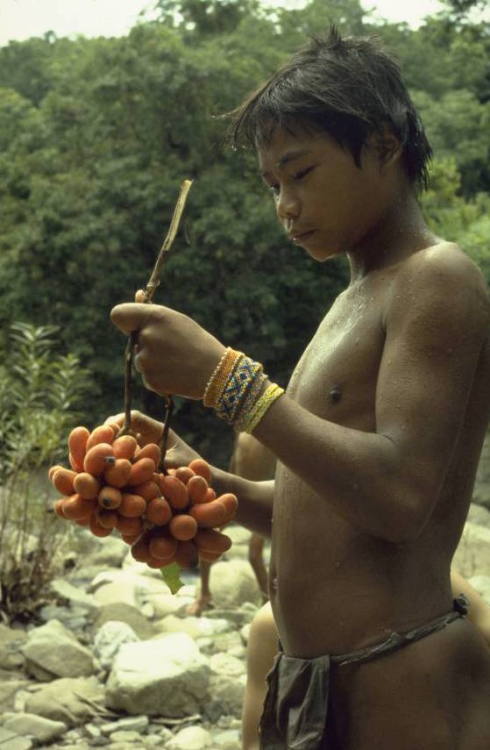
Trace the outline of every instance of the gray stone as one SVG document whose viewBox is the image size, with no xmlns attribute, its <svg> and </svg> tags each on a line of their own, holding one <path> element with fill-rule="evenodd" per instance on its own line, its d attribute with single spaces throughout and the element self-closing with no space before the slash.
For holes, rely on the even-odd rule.
<svg viewBox="0 0 490 750">
<path fill-rule="evenodd" d="M 230 729 L 222 732 L 213 733 L 213 746 L 214 750 L 241 750 L 242 746 L 240 736 L 240 731 L 236 729 Z"/>
<path fill-rule="evenodd" d="M 137 731 L 122 730 L 118 730 L 110 735 L 110 740 L 114 743 L 118 742 L 123 743 L 134 743 L 140 741 L 140 735 Z"/>
<path fill-rule="evenodd" d="M 468 521 L 465 525 L 462 536 L 452 562 L 455 568 L 466 578 L 470 578 L 481 575 L 487 575 L 490 570 L 490 529 L 480 525 Z"/>
<path fill-rule="evenodd" d="M 13 732 L 3 727 L 0 727 L 0 750 L 31 750 L 33 743 L 29 738 L 20 737 Z"/>
<path fill-rule="evenodd" d="M 483 445 L 478 466 L 473 493 L 473 502 L 490 509 L 490 431 L 487 435 Z"/>
<path fill-rule="evenodd" d="M 486 575 L 478 575 L 469 579 L 470 583 L 482 597 L 484 599 L 488 606 L 490 606 L 490 576 Z"/>
<path fill-rule="evenodd" d="M 210 679 L 208 693 L 209 698 L 203 706 L 203 710 L 210 721 L 215 722 L 222 714 L 229 714 L 236 717 L 241 716 L 246 680 L 246 675 L 231 677 L 226 675 L 213 673 Z"/>
<path fill-rule="evenodd" d="M 0 712 L 10 709 L 15 707 L 15 700 L 16 694 L 24 688 L 29 683 L 24 680 L 2 680 L 0 683 Z"/>
<path fill-rule="evenodd" d="M 31 630 L 27 642 L 21 647 L 26 660 L 26 670 L 37 679 L 44 681 L 58 677 L 72 677 L 87 676 L 95 673 L 95 665 L 91 652 L 79 643 L 72 633 L 57 620 L 53 620 L 45 625 Z"/>
<path fill-rule="evenodd" d="M 24 663 L 24 657 L 20 651 L 21 647 L 28 637 L 24 631 L 10 628 L 0 623 L 0 669 L 13 670 L 21 668 Z"/>
<path fill-rule="evenodd" d="M 209 662 L 211 670 L 216 674 L 231 677 L 240 677 L 245 673 L 246 669 L 243 661 L 234 657 L 227 653 L 217 653 L 210 657 Z"/>
<path fill-rule="evenodd" d="M 213 747 L 211 734 L 200 726 L 190 726 L 179 731 L 167 744 L 168 750 L 202 750 Z"/>
<path fill-rule="evenodd" d="M 244 527 L 240 525 L 236 524 L 232 524 L 227 526 L 225 532 L 228 537 L 232 540 L 233 545 L 244 545 L 248 548 L 249 543 L 251 535 L 251 532 Z"/>
<path fill-rule="evenodd" d="M 126 543 L 114 536 L 99 539 L 91 535 L 92 550 L 86 554 L 84 561 L 84 565 L 91 566 L 100 565 L 106 568 L 120 568 L 128 552 L 128 547 Z"/>
<path fill-rule="evenodd" d="M 211 637 L 215 635 L 229 631 L 231 626 L 228 620 L 213 618 L 188 616 L 184 618 L 177 617 L 174 615 L 169 615 L 156 623 L 155 626 L 161 633 L 186 633 L 191 637 L 195 639 L 201 637 Z"/>
<path fill-rule="evenodd" d="M 26 712 L 31 713 L 58 721 L 62 721 L 69 726 L 75 726 L 91 721 L 94 717 L 104 712 L 104 688 L 95 677 L 73 679 L 63 678 L 50 682 L 28 698 L 26 702 Z"/>
<path fill-rule="evenodd" d="M 64 734 L 68 727 L 62 722 L 52 720 L 32 714 L 24 713 L 11 716 L 3 723 L 4 728 L 22 736 L 30 736 L 34 737 L 37 743 L 48 743 Z"/>
<path fill-rule="evenodd" d="M 467 518 L 466 520 L 484 527 L 488 529 L 490 526 L 490 509 L 486 507 L 472 503 L 470 506 Z"/>
<path fill-rule="evenodd" d="M 63 579 L 54 579 L 50 584 L 50 589 L 59 599 L 66 600 L 72 606 L 76 606 L 85 610 L 92 614 L 96 614 L 99 610 L 100 606 L 93 596 L 84 592 L 67 581 Z"/>
<path fill-rule="evenodd" d="M 206 658 L 200 652 L 193 640 L 187 634 L 175 633 L 154 640 L 122 645 L 116 657 L 106 687 L 106 705 L 116 710 L 123 710 L 130 714 L 160 715 L 170 717 L 181 717 L 198 712 L 203 697 L 206 693 L 210 670 Z"/>
<path fill-rule="evenodd" d="M 139 641 L 138 637 L 132 628 L 124 622 L 116 621 L 106 621 L 99 629 L 95 635 L 94 642 L 94 652 L 100 663 L 103 669 L 109 669 L 122 644 Z"/>
<path fill-rule="evenodd" d="M 148 730 L 149 724 L 148 716 L 142 715 L 140 716 L 134 716 L 124 717 L 116 721 L 101 725 L 101 732 L 105 735 L 110 735 L 114 732 L 122 730 L 131 731 L 142 733 Z"/>
<path fill-rule="evenodd" d="M 155 734 L 144 736 L 143 740 L 145 747 L 162 747 L 162 736 Z"/>
<path fill-rule="evenodd" d="M 92 723 L 89 723 L 85 725 L 84 730 L 85 732 L 91 740 L 95 739 L 100 737 L 102 733 L 100 728 L 96 725 Z"/>
<path fill-rule="evenodd" d="M 93 634 L 105 623 L 109 621 L 119 621 L 125 623 L 132 628 L 132 629 L 141 640 L 146 640 L 151 638 L 158 632 L 152 624 L 142 616 L 137 608 L 127 604 L 119 603 L 102 605 L 93 626 Z"/>
</svg>

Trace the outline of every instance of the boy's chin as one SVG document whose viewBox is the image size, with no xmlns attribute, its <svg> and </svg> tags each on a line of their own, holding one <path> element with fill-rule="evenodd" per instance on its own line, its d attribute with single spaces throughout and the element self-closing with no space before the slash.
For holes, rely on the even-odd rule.
<svg viewBox="0 0 490 750">
<path fill-rule="evenodd" d="M 311 258 L 319 263 L 323 263 L 341 254 L 343 252 L 340 249 L 331 247 L 309 247 L 305 246 L 304 249 Z"/>
</svg>

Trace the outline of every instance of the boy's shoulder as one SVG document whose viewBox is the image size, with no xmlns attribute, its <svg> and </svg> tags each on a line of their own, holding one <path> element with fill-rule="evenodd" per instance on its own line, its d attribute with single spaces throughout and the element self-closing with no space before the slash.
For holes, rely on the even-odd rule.
<svg viewBox="0 0 490 750">
<path fill-rule="evenodd" d="M 397 284 L 402 285 L 418 283 L 427 283 L 432 284 L 437 288 L 440 284 L 455 283 L 462 287 L 472 287 L 488 293 L 484 276 L 475 262 L 455 243 L 441 241 L 435 244 L 415 252 L 400 264 L 396 276 Z"/>
<path fill-rule="evenodd" d="M 485 277 L 476 263 L 455 243 L 442 241 L 414 253 L 398 265 L 394 280 L 392 299 L 397 300 L 403 305 L 408 301 L 414 302 L 432 299 L 435 305 L 441 301 L 454 309 L 461 305 L 463 309 L 471 299 L 484 315 L 490 313 L 490 301 Z"/>
<path fill-rule="evenodd" d="M 440 242 L 411 254 L 394 268 L 389 291 L 383 313 L 383 326 L 386 331 L 391 331 L 397 336 L 406 334 L 419 339 L 420 343 L 437 341 L 442 345 L 459 331 L 477 343 L 490 338 L 490 300 L 483 272 L 456 243 Z"/>
</svg>

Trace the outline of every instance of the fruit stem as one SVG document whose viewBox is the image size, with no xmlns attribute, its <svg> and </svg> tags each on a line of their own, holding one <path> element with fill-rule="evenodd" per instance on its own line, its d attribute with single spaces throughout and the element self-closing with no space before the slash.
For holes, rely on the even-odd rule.
<svg viewBox="0 0 490 750">
<path fill-rule="evenodd" d="M 150 303 L 156 289 L 160 283 L 160 275 L 165 257 L 172 245 L 177 233 L 189 191 L 192 185 L 192 180 L 185 180 L 181 183 L 179 195 L 173 213 L 169 229 L 161 247 L 149 280 L 145 288 L 143 303 Z M 129 337 L 124 354 L 124 411 L 125 417 L 123 426 L 117 436 L 128 434 L 136 436 L 131 426 L 132 382 L 132 376 L 134 355 L 137 343 L 137 332 L 133 331 Z M 171 395 L 165 395 L 166 409 L 164 427 L 161 444 L 162 456 L 161 463 L 164 464 L 169 428 L 169 420 L 174 407 Z"/>
</svg>

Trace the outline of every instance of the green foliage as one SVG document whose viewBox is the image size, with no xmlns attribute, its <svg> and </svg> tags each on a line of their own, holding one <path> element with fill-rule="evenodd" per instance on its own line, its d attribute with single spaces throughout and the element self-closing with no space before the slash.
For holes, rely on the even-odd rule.
<svg viewBox="0 0 490 750">
<path fill-rule="evenodd" d="M 434 161 L 431 168 L 430 188 L 421 200 L 428 222 L 437 235 L 458 243 L 480 267 L 490 286 L 490 251 L 488 242 L 490 225 L 490 194 L 481 192 L 470 201 L 466 201 L 459 195 L 461 179 L 455 158 L 447 157 L 443 159 Z"/>
<path fill-rule="evenodd" d="M 300 352 L 327 307 L 347 281 L 347 269 L 341 261 L 320 266 L 287 243 L 276 224 L 272 206 L 258 180 L 254 154 L 230 152 L 225 143 L 226 122 L 218 116 L 232 109 L 312 33 L 322 31 L 333 21 L 345 33 L 377 32 L 397 55 L 435 147 L 434 184 L 423 203 L 428 216 L 443 236 L 460 241 L 484 268 L 488 268 L 486 201 L 490 183 L 488 130 L 490 97 L 488 70 L 490 39 L 488 28 L 455 14 L 450 6 L 415 32 L 403 24 L 371 25 L 358 0 L 311 0 L 302 10 L 268 9 L 254 0 L 159 0 L 160 20 L 135 26 L 126 38 L 67 40 L 49 36 L 0 48 L 0 326 L 0 350 L 9 351 L 5 333 L 13 321 L 21 320 L 57 326 L 60 346 L 75 353 L 90 372 L 89 395 L 84 405 L 83 424 L 96 424 L 106 414 L 122 411 L 124 338 L 109 324 L 110 307 L 128 298 L 146 282 L 168 224 L 182 178 L 194 179 L 181 233 L 169 258 L 156 300 L 190 314 L 228 344 L 241 347 L 264 362 L 271 376 L 284 385 Z M 212 460 L 223 462 L 232 437 L 199 405 L 182 402 L 177 410 L 176 427 Z M 162 405 L 151 393 L 141 391 L 142 406 L 160 417 Z"/>
<path fill-rule="evenodd" d="M 47 465 L 67 458 L 62 453 L 68 430 L 72 428 L 78 416 L 75 409 L 86 391 L 86 377 L 75 355 L 57 353 L 53 336 L 58 332 L 51 326 L 36 327 L 31 324 L 17 323 L 11 326 L 8 352 L 0 369 L 0 610 L 10 619 L 30 614 L 38 606 L 44 585 L 54 573 L 68 530 L 47 505 L 50 494 L 45 476 Z"/>
</svg>

